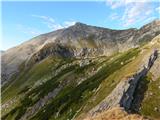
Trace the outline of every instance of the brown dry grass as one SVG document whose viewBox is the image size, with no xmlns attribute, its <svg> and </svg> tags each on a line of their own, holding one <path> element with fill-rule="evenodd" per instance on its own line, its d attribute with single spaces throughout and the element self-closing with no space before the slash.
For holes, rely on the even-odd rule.
<svg viewBox="0 0 160 120">
<path fill-rule="evenodd" d="M 101 113 L 98 113 L 95 117 L 91 117 L 89 116 L 84 119 L 85 120 L 150 120 L 146 118 L 144 118 L 144 117 L 137 114 L 129 114 L 125 111 L 122 109 L 124 108 L 116 107 L 114 108 L 113 108 L 109 110 L 105 111 Z"/>
</svg>

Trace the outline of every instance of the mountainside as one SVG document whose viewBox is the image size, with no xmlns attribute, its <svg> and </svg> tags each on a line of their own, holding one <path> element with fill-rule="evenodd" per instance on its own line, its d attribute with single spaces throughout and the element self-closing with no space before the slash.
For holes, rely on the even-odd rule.
<svg viewBox="0 0 160 120">
<path fill-rule="evenodd" d="M 51 52 L 53 50 L 56 54 L 58 53 L 61 57 L 61 52 L 64 53 L 63 51 L 63 47 L 69 47 L 68 52 L 67 54 L 71 54 L 73 56 L 92 56 L 107 55 L 107 56 L 121 51 L 125 51 L 131 48 L 133 48 L 139 46 L 139 45 L 151 40 L 153 38 L 160 33 L 160 21 L 158 20 L 153 21 L 153 22 L 146 25 L 139 29 L 118 30 L 114 30 L 86 25 L 87 24 L 78 23 L 68 28 L 59 30 L 49 33 L 38 36 L 20 45 L 10 49 L 6 51 L 2 55 L 2 82 L 3 84 L 7 82 L 11 77 L 11 76 L 19 71 L 19 65 L 23 63 L 26 60 L 31 58 L 29 57 L 39 57 L 33 59 L 41 59 L 50 55 L 51 54 L 55 54 Z M 56 45 L 63 46 L 58 48 L 54 48 L 52 45 L 48 45 L 51 44 L 51 43 Z M 43 50 L 43 54 L 39 53 Z M 57 49 L 56 51 L 52 49 Z"/>
<path fill-rule="evenodd" d="M 83 120 L 106 120 L 110 119 L 121 120 L 129 119 L 138 120 L 160 119 L 160 67 L 160 20 L 156 20 L 138 29 L 118 30 L 114 30 L 87 25 L 82 23 L 78 23 L 68 28 L 62 29 L 49 33 L 38 36 L 16 47 L 10 49 L 2 53 L 2 119 L 5 120 Z"/>
</svg>

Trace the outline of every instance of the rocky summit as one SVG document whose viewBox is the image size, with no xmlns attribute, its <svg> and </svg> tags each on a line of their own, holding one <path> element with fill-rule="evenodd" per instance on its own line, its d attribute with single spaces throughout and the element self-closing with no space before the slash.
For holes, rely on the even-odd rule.
<svg viewBox="0 0 160 120">
<path fill-rule="evenodd" d="M 2 72 L 1 74 L 2 78 L 2 88 L 1 119 L 4 120 L 111 120 L 126 120 L 130 119 L 137 120 L 156 120 L 160 119 L 160 38 L 160 20 L 154 20 L 154 21 L 145 25 L 138 29 L 133 28 L 124 30 L 116 30 L 88 25 L 78 22 L 73 26 L 37 36 L 32 39 L 6 51 L 1 52 Z"/>
</svg>

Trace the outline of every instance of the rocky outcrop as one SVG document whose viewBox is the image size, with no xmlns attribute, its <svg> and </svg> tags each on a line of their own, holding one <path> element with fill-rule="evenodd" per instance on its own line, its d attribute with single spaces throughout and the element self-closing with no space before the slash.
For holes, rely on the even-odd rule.
<svg viewBox="0 0 160 120">
<path fill-rule="evenodd" d="M 135 41 L 140 42 L 144 42 L 148 41 L 154 37 L 155 36 L 159 35 L 160 33 L 159 29 L 160 31 L 160 24 L 159 20 L 156 20 L 151 23 L 145 25 L 138 30 L 136 35 L 134 39 L 138 39 Z"/>
<path fill-rule="evenodd" d="M 16 95 L 15 97 L 1 105 L 1 109 L 4 111 L 5 111 L 16 103 L 19 98 L 18 99 L 19 95 L 18 97 Z"/>
<path fill-rule="evenodd" d="M 69 48 L 65 46 L 59 44 L 49 43 L 51 44 L 47 44 L 41 48 L 38 52 L 34 53 L 28 60 L 26 63 L 26 66 L 29 66 L 34 64 L 44 59 L 49 56 L 57 56 L 69 58 L 69 57 L 73 57 L 74 56 L 74 52 L 73 52 L 72 48 Z"/>
<path fill-rule="evenodd" d="M 93 116 L 97 114 L 98 113 L 111 108 L 119 106 L 125 108 L 123 109 L 128 110 L 130 109 L 133 98 L 133 93 L 134 95 L 135 90 L 140 79 L 141 78 L 145 76 L 150 69 L 157 58 L 158 56 L 158 52 L 156 49 L 153 54 L 149 57 L 148 64 L 144 66 L 145 67 L 141 69 L 137 72 L 131 77 L 126 80 L 122 80 L 107 97 L 94 108 L 90 111 L 90 114 Z"/>
<path fill-rule="evenodd" d="M 28 119 L 37 112 L 45 105 L 46 105 L 47 102 L 52 99 L 60 92 L 63 87 L 64 86 L 60 86 L 56 88 L 52 91 L 50 92 L 46 95 L 46 96 L 42 98 L 36 103 L 31 107 L 27 109 L 26 113 L 22 116 L 20 120 L 27 120 Z"/>
<path fill-rule="evenodd" d="M 150 70 L 150 71 L 152 75 L 152 80 L 155 81 L 159 78 L 160 78 L 160 50 L 158 54 L 159 54 L 159 55 L 154 64 Z"/>
</svg>

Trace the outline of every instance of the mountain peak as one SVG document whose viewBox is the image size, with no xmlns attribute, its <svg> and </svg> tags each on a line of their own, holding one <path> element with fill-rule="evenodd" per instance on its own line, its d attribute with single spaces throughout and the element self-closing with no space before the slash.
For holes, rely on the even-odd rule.
<svg viewBox="0 0 160 120">
<path fill-rule="evenodd" d="M 88 26 L 85 24 L 80 22 L 76 22 L 74 26 L 80 27 L 84 26 Z"/>
<path fill-rule="evenodd" d="M 85 24 L 80 22 L 76 22 L 75 25 L 87 25 Z"/>
</svg>

